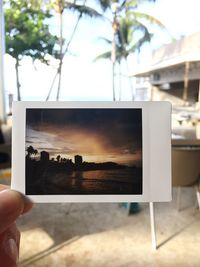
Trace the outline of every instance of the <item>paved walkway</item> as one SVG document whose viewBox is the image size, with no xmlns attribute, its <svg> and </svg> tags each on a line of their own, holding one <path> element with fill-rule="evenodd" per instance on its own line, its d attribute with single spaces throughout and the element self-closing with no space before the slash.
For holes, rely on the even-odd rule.
<svg viewBox="0 0 200 267">
<path fill-rule="evenodd" d="M 199 267 L 200 259 L 199 249 L 200 239 L 200 212 L 194 209 L 195 197 L 194 190 L 185 188 L 187 189 L 183 189 L 182 207 L 182 211 L 178 212 L 174 200 L 170 203 L 156 203 L 155 208 L 157 228 L 157 239 L 159 247 L 157 251 L 152 251 L 151 244 L 150 226 L 149 217 L 149 208 L 147 203 L 142 203 L 140 212 L 134 215 L 128 216 L 126 210 L 115 203 L 102 204 L 98 203 L 94 204 L 90 203 L 78 204 L 36 204 L 32 212 L 23 217 L 18 220 L 18 226 L 22 233 L 21 239 L 20 260 L 19 267 L 169 267 Z M 0 178 L 0 182 L 10 183 L 6 173 L 3 177 Z M 173 197 L 177 194 L 173 189 Z"/>
<path fill-rule="evenodd" d="M 199 267 L 200 257 L 199 251 L 200 237 L 200 212 L 194 209 L 195 197 L 194 192 L 190 189 L 184 189 L 183 193 L 184 197 L 182 204 L 183 208 L 181 212 L 177 212 L 174 202 L 170 203 L 156 203 L 157 236 L 159 248 L 156 252 L 152 251 L 150 229 L 148 203 L 141 204 L 141 212 L 135 215 L 127 216 L 127 211 L 116 204 L 37 204 L 32 212 L 25 217 L 19 220 L 18 224 L 22 232 L 20 263 L 20 267 L 53 267 L 55 266 L 64 267 L 138 267 L 142 266 L 149 267 L 163 266 L 178 267 Z"/>
</svg>

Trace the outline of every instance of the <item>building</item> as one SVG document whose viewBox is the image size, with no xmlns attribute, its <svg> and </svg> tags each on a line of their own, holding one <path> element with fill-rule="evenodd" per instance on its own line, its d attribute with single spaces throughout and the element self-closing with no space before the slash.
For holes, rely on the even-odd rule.
<svg viewBox="0 0 200 267">
<path fill-rule="evenodd" d="M 149 77 L 137 77 L 135 81 L 135 91 L 134 100 L 137 101 L 149 101 L 151 98 L 151 86 L 149 81 Z"/>
<path fill-rule="evenodd" d="M 75 163 L 76 166 L 80 166 L 83 162 L 83 160 L 82 156 L 78 155 L 75 155 L 74 159 Z"/>
<path fill-rule="evenodd" d="M 134 74 L 135 77 L 140 78 L 148 77 L 151 87 L 151 100 L 167 100 L 171 101 L 175 105 L 181 105 L 186 103 L 190 105 L 194 105 L 195 103 L 200 101 L 200 32 L 181 39 L 170 44 L 164 46 L 159 49 L 155 50 L 152 56 L 151 64 L 144 69 L 142 69 Z"/>
<path fill-rule="evenodd" d="M 45 151 L 41 151 L 40 156 L 40 160 L 44 162 L 50 161 L 49 160 L 49 153 Z"/>
</svg>

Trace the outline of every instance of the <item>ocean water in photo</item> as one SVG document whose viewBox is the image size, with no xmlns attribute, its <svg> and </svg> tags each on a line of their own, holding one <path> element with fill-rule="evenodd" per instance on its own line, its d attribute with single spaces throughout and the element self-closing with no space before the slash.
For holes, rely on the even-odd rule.
<svg viewBox="0 0 200 267">
<path fill-rule="evenodd" d="M 46 173 L 39 179 L 28 186 L 28 190 L 33 194 L 72 194 L 83 194 L 87 195 L 98 194 L 142 194 L 142 172 L 140 168 L 125 168 L 127 169 L 105 170 L 76 171 L 68 173 Z"/>
</svg>

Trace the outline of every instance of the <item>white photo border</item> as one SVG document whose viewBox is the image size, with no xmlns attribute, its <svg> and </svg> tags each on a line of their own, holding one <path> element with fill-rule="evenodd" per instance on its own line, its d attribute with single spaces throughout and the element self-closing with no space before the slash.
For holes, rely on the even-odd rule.
<svg viewBox="0 0 200 267">
<path fill-rule="evenodd" d="M 61 102 L 47 102 L 24 101 L 20 102 L 13 102 L 13 119 L 12 142 L 12 175 L 11 188 L 25 194 L 25 152 L 26 118 L 26 109 L 33 108 L 39 108 L 43 109 L 48 108 L 72 109 L 87 108 L 120 108 L 125 108 L 142 109 L 142 174 L 142 195 L 56 195 L 28 195 L 33 201 L 42 203 L 71 202 L 152 202 L 171 201 L 171 104 L 168 102 L 130 102 L 126 101 L 114 102 L 105 101 L 93 102 L 92 101 L 86 102 L 73 102 L 69 101 Z"/>
</svg>

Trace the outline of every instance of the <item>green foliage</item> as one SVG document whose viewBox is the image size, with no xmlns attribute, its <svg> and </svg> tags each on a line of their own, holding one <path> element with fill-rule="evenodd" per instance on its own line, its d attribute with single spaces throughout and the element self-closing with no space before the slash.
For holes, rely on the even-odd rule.
<svg viewBox="0 0 200 267">
<path fill-rule="evenodd" d="M 81 5 L 70 3 L 66 3 L 65 6 L 65 8 L 72 11 L 77 13 L 82 16 L 84 15 L 86 17 L 97 18 L 101 18 L 102 16 L 102 15 L 92 8 L 88 7 L 90 6 Z"/>
<path fill-rule="evenodd" d="M 101 59 L 110 59 L 112 62 L 112 68 L 113 100 L 116 101 L 115 92 L 115 80 L 116 76 L 115 72 L 116 66 L 116 61 L 119 65 L 119 87 L 121 92 L 121 64 L 123 60 L 125 61 L 128 73 L 129 72 L 127 59 L 130 54 L 136 51 L 140 51 L 141 46 L 146 42 L 148 42 L 151 40 L 152 36 L 148 29 L 148 25 L 155 24 L 161 27 L 164 27 L 158 20 L 151 16 L 137 11 L 137 7 L 141 4 L 145 2 L 154 2 L 157 0 L 112 0 L 108 1 L 98 0 L 101 7 L 102 3 L 107 5 L 107 7 L 104 6 L 104 10 L 108 9 L 112 15 L 112 20 L 108 19 L 111 23 L 113 36 L 111 40 L 104 38 L 104 41 L 111 46 L 111 49 L 96 57 L 94 61 Z M 129 77 L 129 81 L 132 95 L 132 99 L 134 99 L 133 89 L 132 84 Z M 130 75 L 128 74 L 127 77 Z"/>
<path fill-rule="evenodd" d="M 57 0 L 47 0 L 49 4 L 50 9 L 53 9 L 59 16 L 59 32 L 58 36 L 59 42 L 59 54 L 58 56 L 59 60 L 59 64 L 55 77 L 54 77 L 47 97 L 46 100 L 48 100 L 55 82 L 56 77 L 58 74 L 58 83 L 56 100 L 60 100 L 59 99 L 61 84 L 61 80 L 63 63 L 63 59 L 65 55 L 69 52 L 69 47 L 73 39 L 80 21 L 83 17 L 87 18 L 88 17 L 93 19 L 96 18 L 103 18 L 102 14 L 101 14 L 97 11 L 89 6 L 86 5 L 87 0 L 78 1 L 74 0 L 75 1 Z M 74 13 L 78 14 L 77 20 L 72 32 L 68 41 L 63 38 L 63 21 L 64 17 L 63 15 L 65 11 L 70 11 Z"/>
<path fill-rule="evenodd" d="M 117 8 L 118 12 L 122 12 L 126 10 L 127 11 L 131 9 L 136 9 L 138 6 L 139 5 L 145 2 L 156 2 L 156 0 L 94 0 L 94 2 L 100 6 L 103 11 L 110 10 L 112 9 L 112 4 L 117 5 Z"/>
<path fill-rule="evenodd" d="M 152 36 L 152 35 L 148 30 L 146 26 L 136 21 L 132 21 L 127 18 L 123 18 L 119 20 L 119 23 L 117 31 L 115 35 L 116 59 L 117 62 L 119 62 L 124 58 L 126 59 L 129 55 L 130 54 L 136 51 L 139 51 L 141 47 L 145 42 L 149 42 Z M 110 51 L 96 57 L 95 61 L 99 59 L 111 59 L 111 49 Z M 102 39 L 106 42 L 106 43 L 111 45 L 112 41 L 105 38 Z M 137 36 L 139 31 L 140 32 L 141 32 L 139 39 Z"/>
<path fill-rule="evenodd" d="M 118 7 L 116 15 L 115 28 L 116 26 L 115 33 L 115 40 L 110 40 L 102 38 L 105 42 L 111 45 L 113 41 L 115 42 L 115 47 L 116 61 L 120 63 L 120 61 L 124 58 L 126 59 L 130 54 L 136 51 L 139 51 L 143 44 L 150 41 L 153 35 L 149 30 L 149 25 L 156 25 L 164 29 L 164 25 L 157 19 L 145 13 L 139 12 L 136 9 L 140 3 L 147 2 L 155 2 L 155 0 L 133 0 L 129 1 L 118 1 Z M 111 59 L 112 52 L 108 51 L 96 57 L 95 60 L 102 59 Z"/>
<path fill-rule="evenodd" d="M 10 0 L 5 2 L 5 23 L 6 45 L 6 52 L 19 61 L 24 56 L 31 56 L 33 60 L 38 59 L 43 62 L 48 63 L 46 59 L 47 54 L 52 56 L 57 57 L 57 52 L 54 48 L 57 41 L 57 37 L 53 36 L 49 31 L 49 27 L 46 22 L 51 16 L 47 10 L 43 9 L 42 10 L 41 1 L 31 0 Z"/>
</svg>

